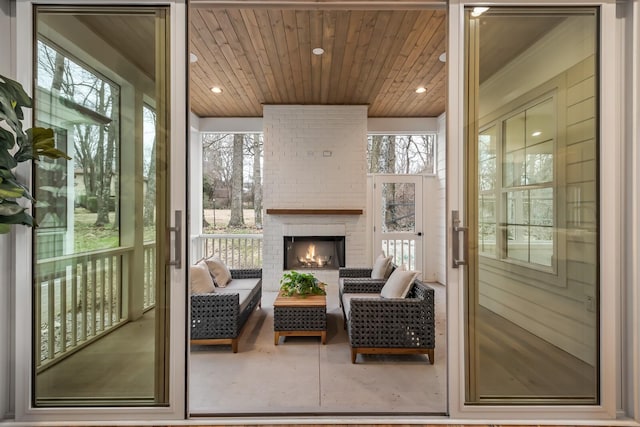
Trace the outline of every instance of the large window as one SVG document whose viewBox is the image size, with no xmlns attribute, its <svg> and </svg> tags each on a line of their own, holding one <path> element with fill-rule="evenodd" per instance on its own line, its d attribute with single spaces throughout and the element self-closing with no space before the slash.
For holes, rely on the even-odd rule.
<svg viewBox="0 0 640 427">
<path fill-rule="evenodd" d="M 553 267 L 555 241 L 553 229 L 557 226 L 554 213 L 554 155 L 556 148 L 556 131 L 555 96 L 545 96 L 526 106 L 501 117 L 486 127 L 479 134 L 478 146 L 479 200 L 479 245 L 481 254 L 522 263 L 546 267 Z M 497 165 L 501 166 L 499 174 Z"/>
<path fill-rule="evenodd" d="M 409 174 L 434 174 L 436 158 L 435 149 L 436 134 L 426 134 L 424 135 L 369 135 L 367 149 L 368 173 Z"/>
</svg>

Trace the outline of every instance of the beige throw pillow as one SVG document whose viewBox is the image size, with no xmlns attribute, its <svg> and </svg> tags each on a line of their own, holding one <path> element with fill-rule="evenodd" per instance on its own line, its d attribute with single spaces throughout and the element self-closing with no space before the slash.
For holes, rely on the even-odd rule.
<svg viewBox="0 0 640 427">
<path fill-rule="evenodd" d="M 403 267 L 395 269 L 381 290 L 380 296 L 384 298 L 405 298 L 409 291 L 412 284 L 419 272 L 415 271 L 405 271 L 404 266 Z"/>
<path fill-rule="evenodd" d="M 372 269 L 371 276 L 372 279 L 384 279 L 387 277 L 386 273 L 391 263 L 392 256 L 386 257 L 384 253 L 381 253 L 376 260 Z"/>
<path fill-rule="evenodd" d="M 213 292 L 215 291 L 215 287 L 211 276 L 209 270 L 204 262 L 201 262 L 197 264 L 190 267 L 190 278 L 191 294 L 201 294 Z"/>
<path fill-rule="evenodd" d="M 216 285 L 220 287 L 225 287 L 231 280 L 231 273 L 227 267 L 219 258 L 214 256 L 207 259 L 205 261 Z"/>
</svg>

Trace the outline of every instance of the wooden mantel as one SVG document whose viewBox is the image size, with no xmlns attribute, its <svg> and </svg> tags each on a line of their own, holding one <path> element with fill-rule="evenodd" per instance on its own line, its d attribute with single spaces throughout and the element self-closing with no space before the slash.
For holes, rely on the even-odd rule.
<svg viewBox="0 0 640 427">
<path fill-rule="evenodd" d="M 266 209 L 266 213 L 270 215 L 363 215 L 363 209 L 278 209 L 270 208 Z"/>
</svg>

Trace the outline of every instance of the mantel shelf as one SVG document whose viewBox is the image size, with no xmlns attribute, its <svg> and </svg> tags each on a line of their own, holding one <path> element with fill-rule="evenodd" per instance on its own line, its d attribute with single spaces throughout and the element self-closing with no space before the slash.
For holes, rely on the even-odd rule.
<svg viewBox="0 0 640 427">
<path fill-rule="evenodd" d="M 363 215 L 363 209 L 266 209 L 266 213 L 270 215 Z"/>
</svg>

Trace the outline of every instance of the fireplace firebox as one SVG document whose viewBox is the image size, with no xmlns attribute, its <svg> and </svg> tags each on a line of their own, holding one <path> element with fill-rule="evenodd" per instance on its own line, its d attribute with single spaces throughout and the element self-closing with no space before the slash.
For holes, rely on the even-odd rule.
<svg viewBox="0 0 640 427">
<path fill-rule="evenodd" d="M 284 270 L 305 269 L 337 269 L 345 266 L 345 236 L 284 236 Z"/>
</svg>

